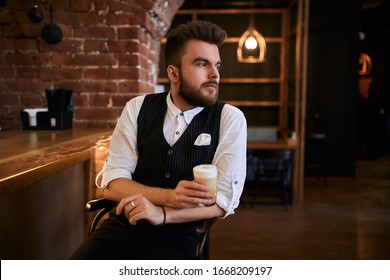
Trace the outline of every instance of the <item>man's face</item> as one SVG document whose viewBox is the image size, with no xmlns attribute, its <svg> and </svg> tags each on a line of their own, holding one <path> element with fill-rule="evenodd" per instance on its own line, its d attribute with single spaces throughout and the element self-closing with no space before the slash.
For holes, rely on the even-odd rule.
<svg viewBox="0 0 390 280">
<path fill-rule="evenodd" d="M 181 61 L 181 67 L 179 70 L 180 79 L 179 92 L 179 96 L 183 99 L 190 105 L 204 107 L 212 106 L 218 100 L 219 79 L 220 58 L 218 46 L 197 40 L 192 40 L 187 43 L 186 50 Z"/>
</svg>

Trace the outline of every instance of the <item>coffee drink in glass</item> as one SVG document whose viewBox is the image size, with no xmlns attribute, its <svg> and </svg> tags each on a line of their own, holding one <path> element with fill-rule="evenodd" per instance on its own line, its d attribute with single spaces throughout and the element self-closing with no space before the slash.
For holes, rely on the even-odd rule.
<svg viewBox="0 0 390 280">
<path fill-rule="evenodd" d="M 214 165 L 208 164 L 202 164 L 194 167 L 193 170 L 194 180 L 198 183 L 205 185 L 214 196 L 213 196 L 211 204 L 207 205 L 208 206 L 215 204 L 216 201 L 217 183 L 218 168 Z M 199 206 L 203 206 L 205 205 L 201 205 Z"/>
</svg>

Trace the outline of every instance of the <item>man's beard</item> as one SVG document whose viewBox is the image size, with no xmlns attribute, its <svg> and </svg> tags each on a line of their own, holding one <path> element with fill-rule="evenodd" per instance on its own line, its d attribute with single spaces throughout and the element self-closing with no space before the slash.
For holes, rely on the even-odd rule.
<svg viewBox="0 0 390 280">
<path fill-rule="evenodd" d="M 200 88 L 195 88 L 190 85 L 180 76 L 179 79 L 180 79 L 179 94 L 187 103 L 193 106 L 198 107 L 208 107 L 214 105 L 218 98 L 218 84 L 217 82 L 213 82 L 211 81 L 204 84 L 210 83 L 217 85 L 216 91 L 215 95 L 208 95 L 206 96 L 202 95 Z M 205 84 L 200 85 L 202 86 Z"/>
</svg>

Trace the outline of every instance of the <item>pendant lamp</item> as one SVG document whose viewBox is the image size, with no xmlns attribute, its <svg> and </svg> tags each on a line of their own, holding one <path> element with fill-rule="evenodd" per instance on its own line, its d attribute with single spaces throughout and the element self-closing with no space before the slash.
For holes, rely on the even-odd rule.
<svg viewBox="0 0 390 280">
<path fill-rule="evenodd" d="M 237 58 L 239 62 L 248 63 L 257 63 L 264 62 L 265 60 L 266 49 L 266 45 L 264 37 L 255 29 L 254 24 L 254 16 L 252 12 L 250 15 L 250 23 L 248 28 L 242 35 L 239 40 L 237 51 Z M 253 1 L 251 1 L 251 7 L 253 10 Z"/>
</svg>

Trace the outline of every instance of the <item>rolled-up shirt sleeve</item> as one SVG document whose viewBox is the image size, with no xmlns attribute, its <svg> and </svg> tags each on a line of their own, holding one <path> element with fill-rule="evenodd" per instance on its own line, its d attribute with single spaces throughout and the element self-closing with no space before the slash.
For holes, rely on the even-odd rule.
<svg viewBox="0 0 390 280">
<path fill-rule="evenodd" d="M 138 153 L 136 148 L 137 134 L 137 117 L 143 101 L 144 96 L 138 96 L 138 97 L 131 99 L 126 105 L 118 121 L 110 141 L 109 151 L 109 155 L 101 171 L 97 177 L 102 176 L 101 184 L 97 184 L 97 187 L 102 191 L 113 179 L 122 178 L 132 179 L 132 174 L 135 170 L 138 158 Z"/>
<path fill-rule="evenodd" d="M 218 175 L 217 190 L 217 203 L 221 208 L 225 210 L 225 214 L 224 218 L 231 214 L 234 214 L 234 210 L 238 207 L 245 182 L 246 172 L 247 133 L 247 123 L 243 113 L 239 109 L 228 104 L 223 107 L 221 119 L 219 144 L 212 163 L 217 166 L 219 171 Z"/>
</svg>

